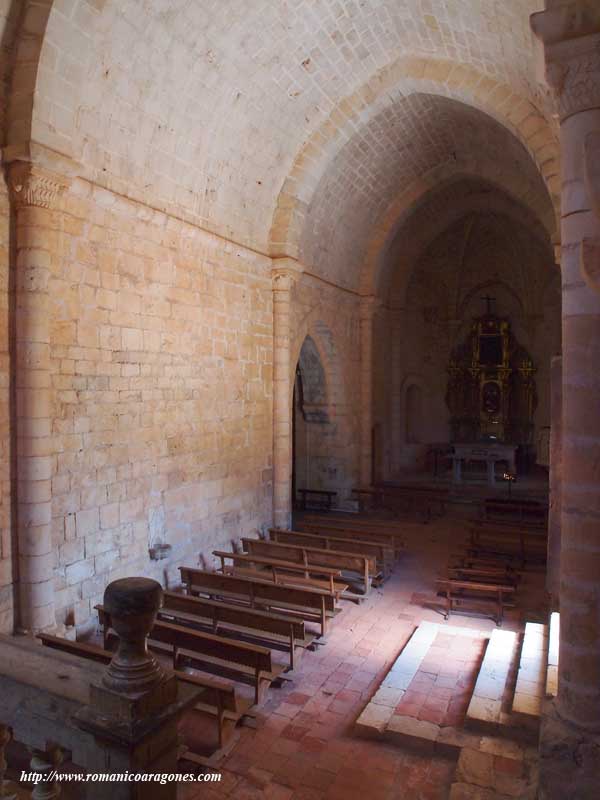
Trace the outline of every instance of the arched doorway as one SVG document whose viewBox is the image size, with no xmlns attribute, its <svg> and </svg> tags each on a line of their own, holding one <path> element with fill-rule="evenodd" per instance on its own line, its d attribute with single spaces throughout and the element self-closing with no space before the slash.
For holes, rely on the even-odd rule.
<svg viewBox="0 0 600 800">
<path fill-rule="evenodd" d="M 328 489 L 330 451 L 331 427 L 328 406 L 328 397 L 325 370 L 315 342 L 311 336 L 306 336 L 301 348 L 294 379 L 292 432 L 292 502 L 296 505 L 298 489 Z"/>
</svg>

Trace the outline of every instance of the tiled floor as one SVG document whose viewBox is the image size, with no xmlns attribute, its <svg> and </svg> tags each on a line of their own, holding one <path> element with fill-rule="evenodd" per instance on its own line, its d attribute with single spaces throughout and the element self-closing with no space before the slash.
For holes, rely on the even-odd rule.
<svg viewBox="0 0 600 800">
<path fill-rule="evenodd" d="M 407 550 L 392 577 L 363 604 L 343 603 L 344 611 L 333 621 L 326 646 L 305 654 L 293 680 L 280 689 L 271 688 L 267 702 L 259 712 L 256 729 L 241 727 L 239 742 L 223 765 L 221 784 L 186 784 L 179 795 L 181 800 L 232 798 L 272 798 L 276 800 L 349 800 L 367 798 L 371 800 L 440 800 L 447 797 L 455 766 L 454 760 L 420 755 L 386 743 L 361 739 L 353 734 L 353 724 L 417 625 L 425 618 L 439 623 L 492 631 L 493 621 L 457 614 L 446 624 L 440 612 L 424 606 L 421 601 L 434 598 L 434 577 L 443 569 L 449 552 L 455 552 L 463 538 L 463 525 L 458 521 L 441 520 L 428 525 L 405 525 Z M 420 719 L 442 719 L 448 724 L 464 715 L 468 703 L 467 690 L 473 686 L 482 651 L 482 642 L 467 636 L 437 636 L 433 661 L 423 664 L 410 687 L 406 702 Z M 520 620 L 516 615 L 505 620 L 506 628 L 520 629 Z"/>
<path fill-rule="evenodd" d="M 399 715 L 410 716 L 442 726 L 462 727 L 484 652 L 486 642 L 479 638 L 472 638 L 464 636 L 449 636 L 439 633 L 434 641 L 396 710 Z"/>
</svg>

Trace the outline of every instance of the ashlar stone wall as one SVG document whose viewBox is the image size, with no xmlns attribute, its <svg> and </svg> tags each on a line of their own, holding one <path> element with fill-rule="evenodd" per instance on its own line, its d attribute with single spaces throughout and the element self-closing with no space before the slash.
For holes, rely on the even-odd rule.
<svg viewBox="0 0 600 800">
<path fill-rule="evenodd" d="M 62 255 L 50 279 L 54 462 L 52 481 L 52 515 L 55 561 L 55 608 L 58 622 L 84 626 L 109 580 L 131 573 L 150 574 L 173 583 L 178 564 L 197 564 L 200 552 L 210 563 L 212 550 L 271 522 L 272 491 L 272 301 L 270 260 L 84 181 L 77 181 L 66 198 L 63 232 L 55 243 Z M 172 545 L 169 561 L 150 562 L 148 548 L 158 543 Z"/>
</svg>

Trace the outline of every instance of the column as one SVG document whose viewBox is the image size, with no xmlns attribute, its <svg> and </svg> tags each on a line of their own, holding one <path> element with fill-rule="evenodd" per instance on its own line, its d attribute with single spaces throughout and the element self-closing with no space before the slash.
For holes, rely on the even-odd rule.
<svg viewBox="0 0 600 800">
<path fill-rule="evenodd" d="M 558 609 L 560 577 L 561 523 L 561 478 L 562 456 L 562 356 L 556 356 L 552 359 L 550 376 L 551 386 L 551 421 L 550 436 L 549 501 L 547 571 L 546 588 L 552 599 L 552 609 Z"/>
<path fill-rule="evenodd" d="M 391 395 L 391 437 L 392 441 L 391 468 L 392 477 L 397 478 L 400 472 L 400 454 L 403 443 L 401 410 L 402 406 L 402 342 L 404 309 L 393 309 L 391 325 L 392 333 L 392 341 L 391 346 L 392 350 L 391 377 L 392 390 Z"/>
<path fill-rule="evenodd" d="M 272 274 L 273 298 L 273 520 L 275 527 L 288 528 L 291 522 L 292 424 L 292 406 L 293 376 L 295 365 L 291 363 L 291 337 L 290 314 L 292 287 L 302 272 L 302 266 L 292 258 L 275 259 Z"/>
<path fill-rule="evenodd" d="M 600 185 L 598 169 L 600 126 L 600 8 L 596 0 L 546 0 L 546 11 L 532 15 L 532 30 L 544 44 L 547 80 L 558 96 L 562 169 L 561 263 L 563 294 L 562 417 L 562 494 L 559 604 L 561 614 L 558 694 L 555 706 L 550 708 L 542 726 L 540 798 L 576 797 L 581 800 L 598 796 L 597 776 L 600 772 L 600 327 Z"/>
<path fill-rule="evenodd" d="M 372 484 L 372 430 L 373 408 L 373 322 L 378 302 L 377 298 L 373 296 L 361 296 L 360 309 L 361 386 L 360 405 L 361 414 L 360 481 L 361 486 L 368 487 Z"/>
<path fill-rule="evenodd" d="M 50 307 L 49 284 L 52 260 L 56 252 L 60 226 L 57 202 L 67 183 L 62 178 L 27 162 L 17 161 L 9 166 L 9 183 L 15 218 L 15 259 L 14 274 L 15 296 L 15 414 L 17 474 L 17 531 L 19 592 L 18 601 L 18 627 L 23 630 L 36 631 L 54 626 L 52 537 L 51 532 L 51 481 L 53 465 L 53 453 L 51 423 L 52 409 L 50 335 Z"/>
</svg>

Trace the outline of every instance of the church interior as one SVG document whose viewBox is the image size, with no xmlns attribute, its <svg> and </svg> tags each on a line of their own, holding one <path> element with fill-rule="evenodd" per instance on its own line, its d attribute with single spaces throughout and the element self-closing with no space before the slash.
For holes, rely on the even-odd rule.
<svg viewBox="0 0 600 800">
<path fill-rule="evenodd" d="M 591 0 L 0 0 L 0 454 L 0 799 L 197 800 L 511 800 L 597 800 L 600 782 L 600 4 Z"/>
</svg>

